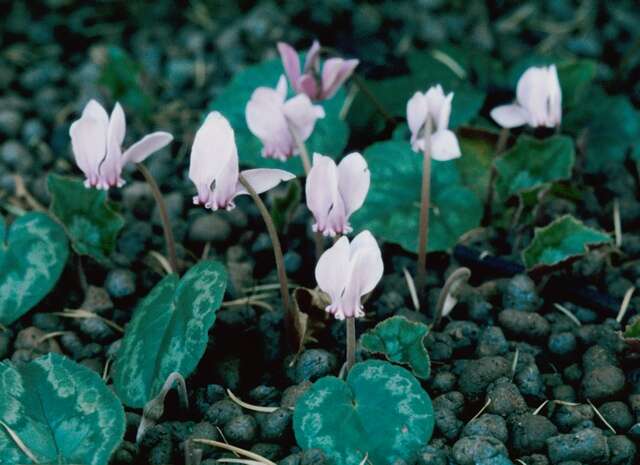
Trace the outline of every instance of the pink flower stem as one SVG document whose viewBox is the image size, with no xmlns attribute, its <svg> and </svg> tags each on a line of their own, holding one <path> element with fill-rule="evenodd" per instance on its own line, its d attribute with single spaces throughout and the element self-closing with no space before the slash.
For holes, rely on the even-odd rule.
<svg viewBox="0 0 640 465">
<path fill-rule="evenodd" d="M 348 373 L 351 369 L 355 363 L 356 341 L 355 317 L 349 317 L 345 319 L 346 329 L 346 372 Z"/>
<path fill-rule="evenodd" d="M 492 214 L 492 207 L 495 188 L 495 184 L 497 176 L 497 172 L 495 164 L 495 161 L 500 154 L 505 150 L 509 137 L 510 132 L 508 128 L 502 128 L 496 146 L 494 160 L 491 165 L 490 177 L 487 189 L 487 193 L 485 201 L 483 219 L 482 224 L 486 226 L 490 223 Z"/>
<path fill-rule="evenodd" d="M 420 290 L 424 286 L 426 274 L 426 259 L 428 238 L 429 218 L 430 200 L 431 168 L 431 138 L 432 124 L 431 119 L 428 115 L 425 123 L 424 134 L 423 167 L 422 179 L 421 204 L 419 224 L 418 245 L 417 278 L 418 285 Z"/>
<path fill-rule="evenodd" d="M 240 173 L 239 181 L 251 197 L 256 205 L 263 219 L 272 243 L 278 278 L 280 286 L 280 290 L 283 307 L 285 314 L 285 331 L 287 335 L 287 340 L 291 342 L 297 349 L 299 340 L 303 336 L 294 334 L 295 324 L 295 313 L 290 303 L 287 278 L 284 263 L 284 259 L 281 244 L 272 218 L 264 203 L 249 182 Z"/>
<path fill-rule="evenodd" d="M 160 217 L 170 265 L 173 272 L 178 273 L 179 269 L 174 236 L 164 199 L 156 181 L 150 171 L 141 163 L 136 163 L 136 166 L 143 176 L 149 185 L 159 210 Z"/>
</svg>

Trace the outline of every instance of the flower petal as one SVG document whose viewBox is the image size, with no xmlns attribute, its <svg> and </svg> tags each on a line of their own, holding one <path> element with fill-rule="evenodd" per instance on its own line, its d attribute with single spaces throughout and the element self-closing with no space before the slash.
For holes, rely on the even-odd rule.
<svg viewBox="0 0 640 465">
<path fill-rule="evenodd" d="M 77 165 L 87 178 L 87 186 L 95 186 L 98 181 L 98 177 L 99 167 L 106 154 L 106 135 L 104 126 L 95 119 L 83 117 L 71 124 L 69 132 L 71 138 L 73 154 Z"/>
<path fill-rule="evenodd" d="M 351 75 L 359 64 L 359 60 L 353 59 L 345 60 L 341 58 L 329 58 L 324 63 L 322 70 L 322 88 L 321 99 L 329 99 L 333 97 L 340 87 Z"/>
<path fill-rule="evenodd" d="M 315 78 L 312 74 L 304 74 L 300 79 L 298 83 L 298 92 L 305 94 L 312 99 L 317 99 L 319 96 L 318 86 L 317 82 Z"/>
<path fill-rule="evenodd" d="M 126 150 L 123 155 L 123 165 L 130 162 L 133 163 L 140 163 L 153 153 L 163 148 L 173 140 L 173 137 L 169 132 L 158 131 L 145 136 Z"/>
<path fill-rule="evenodd" d="M 283 105 L 284 99 L 278 91 L 272 88 L 264 87 L 260 87 L 254 91 L 251 98 L 247 104 L 245 114 L 247 125 L 249 129 L 254 135 L 260 139 L 263 145 L 263 155 L 287 160 L 286 159 L 293 151 L 294 144 L 290 133 L 283 109 Z"/>
<path fill-rule="evenodd" d="M 263 193 L 275 187 L 282 182 L 285 182 L 293 179 L 297 176 L 287 171 L 278 169 L 268 169 L 261 168 L 257 169 L 253 169 L 245 170 L 240 173 L 244 178 L 253 188 L 257 194 Z M 247 190 L 238 182 L 235 195 L 241 195 L 248 194 Z"/>
<path fill-rule="evenodd" d="M 310 72 L 314 72 L 318 69 L 319 60 L 320 48 L 321 50 L 320 43 L 315 39 L 307 53 L 304 68 L 302 72 L 306 74 Z"/>
<path fill-rule="evenodd" d="M 288 44 L 283 42 L 278 42 L 277 46 L 283 65 L 286 74 L 292 87 L 296 88 L 298 82 L 300 77 L 300 62 L 298 54 L 295 49 Z"/>
<path fill-rule="evenodd" d="M 344 315 L 347 317 L 361 315 L 361 297 L 373 290 L 382 277 L 384 270 L 384 266 L 380 249 L 377 243 L 369 231 L 365 230 L 356 236 L 351 243 L 350 248 L 350 255 L 351 271 L 348 283 L 343 296 L 342 306 Z"/>
<path fill-rule="evenodd" d="M 124 112 L 120 104 L 116 103 L 112 111 L 109 121 L 107 137 L 107 150 L 106 155 L 99 169 L 100 179 L 100 183 L 99 187 L 105 188 L 122 185 L 124 181 L 121 180 L 122 162 L 122 144 L 125 136 L 126 128 L 126 121 Z"/>
<path fill-rule="evenodd" d="M 285 102 L 283 110 L 286 118 L 302 141 L 306 141 L 312 133 L 318 118 L 323 118 L 325 114 L 323 107 L 319 105 L 313 105 L 308 96 L 304 94 L 299 94 Z"/>
<path fill-rule="evenodd" d="M 346 156 L 339 164 L 337 168 L 338 172 L 338 188 L 344 204 L 346 218 L 348 219 L 350 215 L 362 206 L 367 195 L 370 185 L 370 172 L 366 161 L 360 153 L 355 152 Z"/>
<path fill-rule="evenodd" d="M 461 152 L 457 138 L 454 132 L 450 130 L 440 130 L 433 133 L 431 137 L 431 157 L 435 160 L 442 161 L 446 161 L 461 157 Z"/>
<path fill-rule="evenodd" d="M 493 109 L 490 114 L 494 121 L 504 128 L 514 128 L 528 123 L 528 113 L 524 108 L 516 104 L 510 104 L 499 106 Z"/>
<path fill-rule="evenodd" d="M 309 209 L 312 213 L 316 222 L 314 229 L 324 233 L 328 225 L 329 215 L 338 195 L 338 176 L 336 164 L 330 157 L 315 153 L 313 157 L 313 165 L 307 177 L 305 187 L 306 202 Z"/>
<path fill-rule="evenodd" d="M 349 277 L 350 271 L 349 257 L 350 259 L 350 248 L 348 239 L 343 235 L 334 245 L 328 249 L 320 256 L 315 269 L 315 277 L 318 284 L 319 288 L 329 295 L 333 305 L 340 306 L 342 295 Z"/>
<path fill-rule="evenodd" d="M 407 120 L 411 135 L 411 142 L 414 151 L 418 151 L 417 143 L 420 136 L 420 132 L 424 125 L 428 114 L 428 109 L 426 97 L 422 92 L 416 92 L 407 103 Z"/>
</svg>

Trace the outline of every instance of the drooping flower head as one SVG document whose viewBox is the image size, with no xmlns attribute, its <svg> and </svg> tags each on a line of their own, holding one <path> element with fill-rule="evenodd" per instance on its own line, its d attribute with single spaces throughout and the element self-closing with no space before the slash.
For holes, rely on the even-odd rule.
<svg viewBox="0 0 640 465">
<path fill-rule="evenodd" d="M 218 112 L 211 112 L 196 133 L 192 147 L 190 160 L 189 177 L 196 187 L 197 195 L 193 197 L 193 203 L 215 211 L 220 208 L 230 210 L 235 207 L 233 200 L 237 195 L 249 194 L 239 181 L 240 173 L 257 193 L 262 193 L 276 186 L 282 181 L 293 179 L 294 175 L 286 171 L 277 169 L 252 169 L 239 172 L 239 164 L 234 132 L 227 119 Z"/>
<path fill-rule="evenodd" d="M 320 289 L 329 295 L 332 303 L 324 309 L 339 319 L 364 316 L 361 299 L 365 295 L 373 290 L 382 277 L 384 269 L 381 252 L 377 243 L 369 231 L 363 231 L 350 242 L 346 236 L 342 236 L 333 246 L 325 251 L 318 260 L 315 271 L 316 280 Z"/>
<path fill-rule="evenodd" d="M 248 127 L 253 134 L 260 139 L 263 145 L 262 155 L 267 158 L 273 158 L 285 161 L 293 155 L 299 153 L 297 145 L 292 131 L 303 142 L 309 138 L 313 131 L 317 119 L 326 116 L 322 106 L 312 104 L 311 100 L 304 93 L 287 100 L 287 84 L 285 76 L 281 76 L 275 89 L 267 87 L 259 87 L 253 93 L 250 100 L 247 104 L 245 114 Z"/>
<path fill-rule="evenodd" d="M 125 182 L 121 176 L 124 165 L 129 162 L 140 163 L 153 153 L 159 150 L 172 141 L 173 136 L 166 132 L 155 132 L 147 135 L 123 152 L 122 147 L 126 130 L 125 114 L 120 104 L 116 103 L 110 117 L 102 106 L 96 100 L 90 100 L 85 107 L 80 118 L 72 123 L 69 132 L 72 144 L 72 148 L 77 166 L 82 170 L 86 177 L 85 186 L 106 190 L 110 187 L 121 187 Z"/>
<path fill-rule="evenodd" d="M 491 116 L 501 127 L 510 128 L 521 126 L 526 124 L 532 127 L 544 127 L 551 128 L 560 125 L 562 116 L 562 99 L 560 83 L 555 65 L 547 67 L 531 67 L 526 70 L 517 83 L 516 96 L 516 103 L 507 105 L 498 106 L 491 111 Z"/>
<path fill-rule="evenodd" d="M 352 230 L 348 220 L 350 216 L 363 204 L 370 186 L 370 174 L 367 163 L 362 155 L 354 152 L 348 155 L 337 165 L 330 157 L 315 153 L 313 159 L 313 165 L 307 177 L 305 186 L 307 206 L 312 213 L 316 221 L 312 229 L 332 238 L 338 234 L 349 234 Z"/>
<path fill-rule="evenodd" d="M 414 151 L 421 152 L 425 150 L 425 134 L 428 129 L 427 120 L 429 118 L 430 128 L 431 157 L 436 160 L 443 161 L 454 159 L 460 157 L 461 153 L 458 141 L 454 132 L 448 129 L 452 101 L 454 94 L 450 93 L 445 95 L 441 85 L 436 85 L 424 93 L 416 92 L 407 104 L 407 119 L 409 128 L 411 132 L 411 143 Z"/>
<path fill-rule="evenodd" d="M 325 61 L 320 71 L 320 45 L 318 41 L 314 41 L 306 56 L 304 67 L 301 72 L 299 57 L 297 51 L 287 43 L 279 42 L 278 48 L 285 71 L 293 89 L 298 93 L 306 94 L 311 100 L 323 100 L 332 98 L 340 87 L 351 75 L 359 63 L 358 59 L 329 58 Z"/>
</svg>

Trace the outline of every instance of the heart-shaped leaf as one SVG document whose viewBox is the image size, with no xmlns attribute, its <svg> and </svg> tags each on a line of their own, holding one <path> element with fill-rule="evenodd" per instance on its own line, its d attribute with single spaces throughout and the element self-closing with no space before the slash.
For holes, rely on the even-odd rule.
<svg viewBox="0 0 640 465">
<path fill-rule="evenodd" d="M 0 324 L 9 325 L 32 308 L 53 289 L 63 270 L 68 257 L 68 243 L 63 228 L 45 213 L 26 213 L 13 222 L 7 230 L 4 219 L 0 215 Z"/>
<path fill-rule="evenodd" d="M 354 228 L 361 230 L 368 229 L 375 235 L 390 242 L 399 244 L 408 251 L 416 252 L 419 217 L 422 170 L 422 155 L 412 151 L 408 141 L 392 140 L 374 144 L 365 150 L 364 155 L 368 162 L 371 173 L 371 187 L 364 205 L 354 216 L 352 221 Z M 430 252 L 447 250 L 455 244 L 460 236 L 479 225 L 482 214 L 482 204 L 476 194 L 464 185 L 455 161 L 440 162 L 433 160 L 432 165 L 430 223 L 428 246 Z"/>
<path fill-rule="evenodd" d="M 181 279 L 175 274 L 168 275 L 156 285 L 137 307 L 127 328 L 113 368 L 114 388 L 126 406 L 140 408 L 159 393 L 165 380 L 173 372 L 177 372 L 185 378 L 194 370 L 204 353 L 208 342 L 208 332 L 215 322 L 216 313 L 222 302 L 227 282 L 227 274 L 222 264 L 208 259 L 193 266 Z"/>
<path fill-rule="evenodd" d="M 361 338 L 362 347 L 369 352 L 383 354 L 391 362 L 408 365 L 416 377 L 423 379 L 428 379 L 430 374 L 430 359 L 423 341 L 429 330 L 428 326 L 418 322 L 412 322 L 402 316 L 394 316 L 379 323 L 371 330 L 366 332 Z"/>
<path fill-rule="evenodd" d="M 434 428 L 434 416 L 431 400 L 415 377 L 404 368 L 377 360 L 370 360 L 353 366 L 348 375 L 346 382 L 331 376 L 322 378 L 300 397 L 294 410 L 294 429 L 297 442 L 303 449 L 320 448 L 326 455 L 330 465 L 359 465 L 366 456 L 371 465 L 390 465 L 400 459 L 413 464 L 419 448 L 428 443 Z"/>
<path fill-rule="evenodd" d="M 85 188 L 83 182 L 77 179 L 52 174 L 48 175 L 48 189 L 51 195 L 51 211 L 64 225 L 73 247 L 76 252 L 81 255 L 88 255 L 101 263 L 108 263 L 108 257 L 114 250 L 118 233 L 124 225 L 124 219 L 107 204 L 107 193 L 101 190 Z"/>
<path fill-rule="evenodd" d="M 569 137 L 557 136 L 541 140 L 523 134 L 517 140 L 515 145 L 494 162 L 499 176 L 498 191 L 507 197 L 536 189 L 546 184 L 556 181 L 569 178 L 574 164 L 575 154 L 573 143 Z"/>
<path fill-rule="evenodd" d="M 3 464 L 25 464 L 34 462 L 18 444 L 16 440 L 20 441 L 38 463 L 106 465 L 111 455 L 123 439 L 125 428 L 125 416 L 123 408 L 119 400 L 94 371 L 76 363 L 61 355 L 52 353 L 25 364 L 15 365 L 9 362 L 0 363 L 0 418 L 3 424 L 0 428 L 0 456 Z"/>
<path fill-rule="evenodd" d="M 566 215 L 541 228 L 536 228 L 534 237 L 532 241 L 522 254 L 525 265 L 530 270 L 535 268 L 556 266 L 568 260 L 585 254 L 590 246 L 608 243 L 611 239 L 609 235 L 596 229 L 588 227 L 570 215 Z"/>
<path fill-rule="evenodd" d="M 275 88 L 279 78 L 284 72 L 280 59 L 273 59 L 256 65 L 250 66 L 236 74 L 232 80 L 221 92 L 211 104 L 210 109 L 222 113 L 227 118 L 234 129 L 241 164 L 252 167 L 263 167 L 285 169 L 297 175 L 304 174 L 302 163 L 298 156 L 293 157 L 286 162 L 272 159 L 266 159 L 261 156 L 262 146 L 260 140 L 251 133 L 247 126 L 245 115 L 245 109 L 255 89 L 263 86 Z M 335 157 L 341 156 L 346 146 L 349 135 L 348 125 L 341 119 L 340 114 L 345 101 L 346 93 L 342 88 L 332 99 L 318 103 L 324 107 L 325 117 L 317 121 L 312 136 L 305 142 L 310 154 L 316 152 Z"/>
</svg>

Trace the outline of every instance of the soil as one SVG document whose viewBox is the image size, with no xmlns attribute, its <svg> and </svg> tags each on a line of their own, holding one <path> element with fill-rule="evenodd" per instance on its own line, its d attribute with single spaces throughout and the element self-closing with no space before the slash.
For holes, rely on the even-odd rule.
<svg viewBox="0 0 640 465">
<path fill-rule="evenodd" d="M 640 284 L 640 235 L 633 232 L 640 223 L 636 166 L 624 165 L 595 177 L 583 176 L 578 168 L 574 181 L 584 195 L 580 201 L 545 197 L 540 215 L 517 233 L 495 226 L 486 227 L 448 254 L 430 254 L 422 311 L 414 310 L 403 270 L 415 271 L 415 257 L 390 244 L 384 246 L 385 276 L 366 304 L 366 317 L 357 323 L 358 336 L 392 314 L 428 323 L 446 276 L 461 265 L 472 270 L 471 282 L 460 290 L 458 306 L 425 339 L 432 363 L 431 378 L 422 384 L 435 403 L 436 425 L 432 439 L 420 451 L 414 465 L 585 464 L 634 464 L 640 455 L 640 361 L 626 348 L 619 331 L 639 313 L 640 297 L 633 297 L 623 322 L 614 319 L 626 290 Z M 74 173 L 68 145 L 67 126 L 85 98 L 99 96 L 102 89 L 89 77 L 96 75 L 101 47 L 111 39 L 130 45 L 138 59 L 156 60 L 158 74 L 167 73 L 158 90 L 155 117 L 177 136 L 172 154 L 151 157 L 147 162 L 166 198 L 182 261 L 192 263 L 204 255 L 224 261 L 231 275 L 227 301 L 255 293 L 255 286 L 277 283 L 269 241 L 258 213 L 248 201 L 240 200 L 235 211 L 212 214 L 191 206 L 192 187 L 185 174 L 192 135 L 209 100 L 241 64 L 273 54 L 272 46 L 285 32 L 276 28 L 295 21 L 297 12 L 281 11 L 268 2 L 247 11 L 231 11 L 232 23 L 226 30 L 215 18 L 215 43 L 207 38 L 206 28 L 197 22 L 171 23 L 167 5 L 152 13 L 159 25 L 138 25 L 113 12 L 82 8 L 19 10 L 20 1 L 6 21 L 0 80 L 9 90 L 0 99 L 0 204 L 16 197 L 16 173 L 39 204 L 49 205 L 44 179 L 49 172 Z M 313 344 L 292 360 L 284 340 L 280 302 L 276 287 L 265 301 L 272 309 L 239 305 L 221 309 L 206 352 L 195 373 L 188 378 L 189 409 L 182 409 L 175 392 L 166 397 L 164 416 L 135 444 L 141 411 L 128 411 L 126 439 L 112 458 L 112 464 L 148 463 L 155 465 L 182 462 L 187 438 L 224 440 L 283 465 L 320 465 L 326 462 L 321 450 L 299 450 L 291 431 L 294 402 L 315 379 L 338 374 L 344 359 L 345 324 L 330 319 Z M 0 358 L 22 363 L 49 352 L 60 352 L 103 375 L 117 350 L 122 333 L 98 319 L 72 320 L 54 314 L 68 308 L 87 308 L 125 328 L 138 301 L 162 278 L 162 270 L 147 252 L 164 250 L 162 232 L 149 190 L 136 173 L 126 173 L 127 186 L 109 193 L 126 219 L 110 269 L 77 255 L 70 261 L 57 287 L 35 308 L 0 334 Z M 533 229 L 568 211 L 588 224 L 612 231 L 612 198 L 624 198 L 622 247 L 595 250 L 559 270 L 531 279 L 520 267 L 519 253 L 532 237 Z M 282 239 L 290 281 L 313 288 L 314 250 L 306 209 L 299 207 Z M 206 56 L 207 84 L 199 87 L 191 70 L 202 56 Z M 249 404 L 276 408 L 268 414 L 243 408 L 228 397 L 227 389 Z M 202 465 L 212 465 L 230 453 L 204 447 Z M 83 16 L 94 12 L 100 20 L 90 30 Z M 298 24 L 291 34 L 302 37 L 313 35 Z M 391 35 L 381 36 L 382 48 L 390 54 Z M 328 31 L 314 18 L 308 31 Z M 556 309 L 557 302 L 575 316 L 575 321 Z M 127 25 L 140 27 L 134 32 L 123 30 Z M 42 342 L 42 336 L 58 333 Z"/>
</svg>

